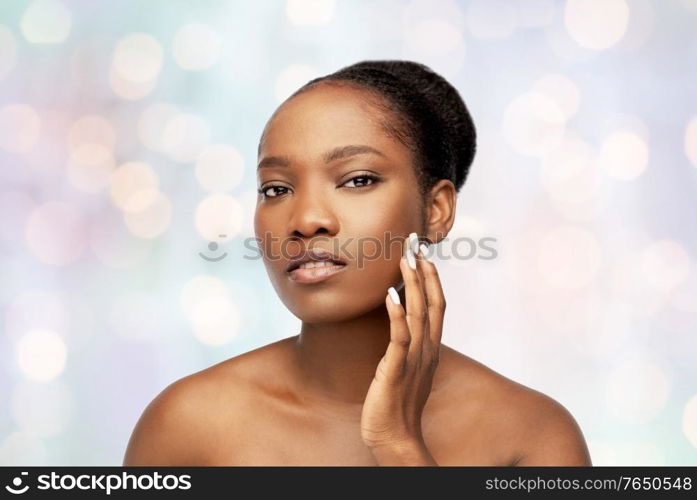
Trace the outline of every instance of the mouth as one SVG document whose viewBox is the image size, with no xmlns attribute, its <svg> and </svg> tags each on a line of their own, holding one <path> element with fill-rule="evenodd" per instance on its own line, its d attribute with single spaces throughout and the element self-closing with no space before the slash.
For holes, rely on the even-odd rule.
<svg viewBox="0 0 697 500">
<path fill-rule="evenodd" d="M 290 280 L 300 283 L 314 283 L 322 281 L 340 272 L 346 268 L 346 262 L 327 251 L 319 248 L 313 248 L 308 250 L 291 260 L 287 268 L 287 274 Z"/>
</svg>

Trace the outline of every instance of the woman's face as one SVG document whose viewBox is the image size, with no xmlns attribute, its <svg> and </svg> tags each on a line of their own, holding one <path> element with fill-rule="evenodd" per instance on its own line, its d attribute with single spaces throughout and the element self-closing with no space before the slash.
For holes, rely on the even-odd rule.
<svg viewBox="0 0 697 500">
<path fill-rule="evenodd" d="M 339 321 L 361 315 L 383 305 L 388 287 L 402 284 L 399 263 L 403 250 L 403 240 L 411 231 L 420 232 L 421 206 L 411 153 L 401 142 L 388 136 L 379 124 L 382 115 L 363 99 L 365 92 L 354 88 L 320 85 L 285 102 L 268 123 L 260 147 L 256 186 L 264 192 L 258 195 L 255 216 L 255 233 L 262 251 L 266 268 L 276 292 L 289 310 L 304 322 L 313 323 Z M 292 257 L 309 248 L 326 249 L 346 262 L 342 270 L 319 282 L 305 283 L 292 279 L 287 270 Z"/>
</svg>

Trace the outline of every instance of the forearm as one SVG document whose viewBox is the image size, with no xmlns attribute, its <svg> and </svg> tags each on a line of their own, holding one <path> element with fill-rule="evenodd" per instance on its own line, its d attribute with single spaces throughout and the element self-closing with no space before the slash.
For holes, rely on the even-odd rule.
<svg viewBox="0 0 697 500">
<path fill-rule="evenodd" d="M 409 442 L 403 443 L 373 447 L 371 451 L 379 466 L 438 466 L 438 465 L 428 449 L 423 442 Z"/>
</svg>

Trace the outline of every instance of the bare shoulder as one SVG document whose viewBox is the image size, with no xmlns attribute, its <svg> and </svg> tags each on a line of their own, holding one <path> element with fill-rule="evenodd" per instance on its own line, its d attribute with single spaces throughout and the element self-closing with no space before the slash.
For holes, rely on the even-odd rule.
<svg viewBox="0 0 697 500">
<path fill-rule="evenodd" d="M 215 449 L 222 432 L 229 434 L 235 432 L 235 425 L 242 427 L 251 408 L 248 403 L 252 397 L 258 398 L 258 376 L 254 376 L 262 365 L 274 357 L 279 341 L 239 355 L 177 380 L 168 385 L 147 405 L 135 426 L 126 449 L 123 465 L 141 466 L 196 465 L 206 462 L 206 450 Z"/>
<path fill-rule="evenodd" d="M 447 346 L 443 346 L 442 360 L 447 359 L 447 377 L 462 382 L 455 384 L 448 384 L 450 397 L 466 408 L 465 417 L 477 423 L 492 446 L 506 451 L 507 456 L 501 455 L 501 462 L 510 465 L 528 466 L 537 465 L 591 465 L 591 460 L 583 434 L 576 420 L 566 407 L 550 396 L 512 380 L 479 362 Z"/>
</svg>

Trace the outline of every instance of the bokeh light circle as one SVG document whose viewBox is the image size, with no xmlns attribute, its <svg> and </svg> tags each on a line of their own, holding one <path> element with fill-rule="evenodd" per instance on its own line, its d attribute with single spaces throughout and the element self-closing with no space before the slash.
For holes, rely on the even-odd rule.
<svg viewBox="0 0 697 500">
<path fill-rule="evenodd" d="M 71 151 L 83 144 L 97 144 L 109 150 L 114 150 L 116 139 L 114 128 L 107 119 L 99 115 L 85 115 L 76 120 L 71 126 L 68 133 L 68 146 Z"/>
<path fill-rule="evenodd" d="M 131 100 L 137 100 L 142 99 L 150 94 L 155 88 L 157 83 L 157 79 L 153 79 L 145 82 L 135 82 L 122 78 L 115 70 L 113 65 L 109 71 L 109 79 L 110 87 L 116 95 L 124 99 Z"/>
<path fill-rule="evenodd" d="M 466 44 L 461 30 L 446 19 L 440 19 L 427 18 L 406 27 L 403 35 L 404 43 L 403 58 L 413 60 L 428 61 L 428 65 L 446 78 L 454 78 L 463 65 L 466 51 Z"/>
<path fill-rule="evenodd" d="M 149 164 L 142 162 L 127 162 L 120 166 L 112 172 L 110 180 L 111 187 L 110 192 L 113 203 L 120 209 L 125 212 L 138 212 L 144 210 L 153 203 L 158 196 L 159 192 L 159 177 Z"/>
<path fill-rule="evenodd" d="M 152 35 L 145 33 L 132 33 L 119 40 L 115 48 L 112 61 L 112 68 L 119 77 L 127 82 L 145 84 L 156 79 L 161 71 L 163 63 L 163 50 L 158 40 Z"/>
<path fill-rule="evenodd" d="M 240 313 L 230 294 L 226 284 L 220 279 L 205 275 L 199 275 L 192 279 L 183 286 L 180 296 L 180 303 L 182 308 L 192 324 L 194 334 L 198 340 L 207 345 L 221 345 L 232 341 L 238 333 L 240 324 Z"/>
<path fill-rule="evenodd" d="M 235 236 L 240 232 L 242 225 L 242 211 L 241 206 L 237 199 L 229 195 L 221 194 L 213 194 L 208 196 L 200 202 L 196 210 L 195 219 L 195 225 L 198 232 L 206 241 L 218 241 L 222 239 L 226 240 Z M 225 238 L 220 236 L 225 234 Z"/>
<path fill-rule="evenodd" d="M 287 0 L 286 5 L 286 14 L 291 23 L 295 25 L 306 26 L 315 26 L 327 24 L 332 20 L 335 8 L 335 0 Z"/>
<path fill-rule="evenodd" d="M 216 346 L 225 344 L 233 340 L 238 335 L 240 324 L 240 311 L 232 299 L 228 297 L 215 297 L 203 302 L 199 302 L 193 309 L 190 319 L 196 338 L 204 344 Z"/>
<path fill-rule="evenodd" d="M 172 204 L 168 197 L 159 191 L 153 200 L 145 209 L 135 212 L 124 212 L 124 220 L 127 228 L 132 234 L 141 238 L 149 239 L 156 238 L 166 231 L 171 222 L 172 214 Z"/>
<path fill-rule="evenodd" d="M 52 330 L 31 330 L 23 335 L 18 341 L 16 350 L 18 365 L 27 377 L 34 380 L 46 381 L 54 379 L 62 373 L 65 367 L 67 358 L 67 349 L 62 337 Z"/>
<path fill-rule="evenodd" d="M 63 3 L 57 0 L 34 0 L 29 5 L 22 15 L 20 22 L 20 28 L 24 36 L 30 43 L 43 44 L 56 44 L 64 42 L 70 34 L 72 19 L 71 13 Z"/>
<path fill-rule="evenodd" d="M 628 181 L 636 178 L 647 169 L 649 158 L 649 152 L 648 147 L 644 140 L 636 134 L 629 132 L 620 131 L 612 134 L 604 140 L 598 158 L 598 166 L 609 176 L 615 179 Z"/>
<path fill-rule="evenodd" d="M 141 114 L 137 123 L 137 130 L 138 136 L 145 147 L 153 151 L 164 152 L 165 148 L 163 142 L 163 134 L 165 127 L 170 120 L 180 114 L 179 110 L 174 104 L 159 102 L 149 105 Z"/>
<path fill-rule="evenodd" d="M 647 283 L 657 289 L 666 291 L 672 289 L 688 278 L 691 266 L 689 254 L 681 244 L 675 241 L 668 239 L 662 239 L 652 243 L 642 252 L 641 259 L 641 271 Z"/>
<path fill-rule="evenodd" d="M 558 145 L 542 158 L 541 167 L 541 182 L 552 198 L 563 203 L 580 203 L 590 199 L 598 192 L 600 180 L 593 162 L 593 152 L 589 144 L 574 134 L 567 134 Z"/>
<path fill-rule="evenodd" d="M 212 192 L 222 192 L 227 191 L 239 185 L 242 179 L 244 172 L 244 161 L 242 156 L 234 147 L 223 144 L 215 144 L 207 147 L 202 151 L 198 158 L 196 163 L 195 174 L 200 185 L 205 189 Z"/>
<path fill-rule="evenodd" d="M 71 153 L 68 161 L 67 170 L 67 177 L 69 181 L 73 186 L 82 191 L 95 193 L 100 191 L 109 184 L 111 174 L 114 168 L 114 158 L 110 150 L 99 144 L 86 143 L 76 147 Z"/>
<path fill-rule="evenodd" d="M 629 7 L 625 0 L 567 0 L 564 13 L 564 20 L 566 28 L 573 39 L 581 46 L 589 49 L 600 50 L 609 48 L 621 40 L 627 30 L 630 12 Z"/>
<path fill-rule="evenodd" d="M 563 113 L 567 120 L 576 114 L 579 108 L 580 98 L 580 91 L 574 82 L 569 78 L 560 74 L 551 73 L 543 76 L 534 83 L 531 90 L 534 92 L 547 96 L 555 102 Z"/>
<path fill-rule="evenodd" d="M 606 391 L 606 401 L 609 409 L 620 421 L 631 424 L 646 424 L 655 419 L 665 406 L 671 389 L 671 382 L 665 371 L 655 362 L 642 356 L 621 361 L 609 375 Z"/>
<path fill-rule="evenodd" d="M 545 95 L 535 92 L 528 92 L 517 97 L 509 103 L 504 112 L 503 119 L 503 133 L 506 140 L 517 153 L 528 156 L 540 156 L 559 144 L 564 134 L 566 118 L 564 113 L 557 103 Z"/>
<path fill-rule="evenodd" d="M 186 163 L 195 161 L 205 146 L 209 144 L 211 137 L 211 132 L 208 123 L 201 117 L 193 114 L 185 113 L 180 113 L 168 120 L 163 130 L 162 137 L 162 143 L 164 151 L 175 161 Z"/>
</svg>

